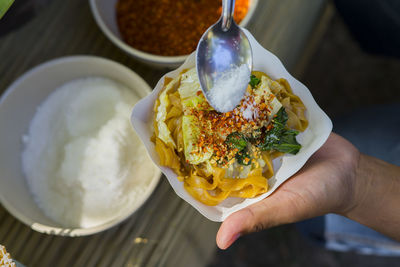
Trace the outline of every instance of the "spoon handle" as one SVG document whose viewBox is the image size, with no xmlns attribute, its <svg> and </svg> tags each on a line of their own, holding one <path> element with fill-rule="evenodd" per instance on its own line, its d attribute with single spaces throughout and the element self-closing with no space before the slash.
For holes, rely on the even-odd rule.
<svg viewBox="0 0 400 267">
<path fill-rule="evenodd" d="M 229 30 L 230 27 L 233 19 L 234 10 L 235 4 L 235 0 L 222 0 L 222 14 L 221 16 L 222 22 L 221 26 L 223 31 L 225 31 Z"/>
</svg>

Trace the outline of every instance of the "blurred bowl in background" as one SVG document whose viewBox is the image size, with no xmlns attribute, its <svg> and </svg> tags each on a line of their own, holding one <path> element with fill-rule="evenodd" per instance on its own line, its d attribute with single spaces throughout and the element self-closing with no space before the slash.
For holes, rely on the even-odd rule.
<svg viewBox="0 0 400 267">
<path fill-rule="evenodd" d="M 151 90 L 145 81 L 135 73 L 121 64 L 104 58 L 89 56 L 70 56 L 49 61 L 35 67 L 24 74 L 10 85 L 0 99 L 0 200 L 2 205 L 14 216 L 22 222 L 38 232 L 50 234 L 69 236 L 77 236 L 93 234 L 107 229 L 119 223 L 134 213 L 148 198 L 154 190 L 160 178 L 160 171 L 156 168 L 153 176 L 149 178 L 149 183 L 146 190 L 142 191 L 134 206 L 125 206 L 122 210 L 121 215 L 110 221 L 106 221 L 98 226 L 85 228 L 65 228 L 48 218 L 38 206 L 34 200 L 27 183 L 22 169 L 21 154 L 24 147 L 22 136 L 27 133 L 31 121 L 39 105 L 57 88 L 67 82 L 80 78 L 95 76 L 105 77 L 118 82 L 130 89 L 140 98 L 145 97 Z"/>
<path fill-rule="evenodd" d="M 165 56 L 144 52 L 131 46 L 124 41 L 119 30 L 116 17 L 116 5 L 119 0 L 90 0 L 90 7 L 96 22 L 105 35 L 117 46 L 124 51 L 135 58 L 152 66 L 176 68 L 183 63 L 190 53 L 186 55 L 174 56 Z M 255 12 L 258 0 L 249 0 L 249 7 L 245 17 L 243 19 L 239 24 L 242 27 L 246 27 Z"/>
</svg>

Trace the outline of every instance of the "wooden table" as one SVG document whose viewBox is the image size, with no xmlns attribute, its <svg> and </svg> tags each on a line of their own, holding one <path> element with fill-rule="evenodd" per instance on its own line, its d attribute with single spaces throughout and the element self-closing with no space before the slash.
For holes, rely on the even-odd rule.
<svg viewBox="0 0 400 267">
<path fill-rule="evenodd" d="M 18 221 L 0 205 L 0 244 L 4 244 L 15 259 L 28 266 L 204 266 L 216 250 L 215 237 L 219 224 L 207 220 L 173 192 L 166 179 L 162 178 L 154 193 L 142 208 L 127 220 L 107 231 L 90 236 L 73 238 L 54 236 L 37 233 Z M 103 34 L 95 23 L 87 1 L 77 0 L 52 0 L 28 23 L 0 38 L 0 94 L 4 91 L 10 83 L 29 69 L 42 62 L 62 56 L 82 54 L 106 57 L 126 65 L 144 78 L 152 87 L 168 69 L 155 69 L 136 61 L 113 45 Z M 277 55 L 290 71 L 294 68 L 325 5 L 325 0 L 259 0 L 259 5 L 252 20 L 247 27 L 259 41 L 263 45 Z"/>
</svg>

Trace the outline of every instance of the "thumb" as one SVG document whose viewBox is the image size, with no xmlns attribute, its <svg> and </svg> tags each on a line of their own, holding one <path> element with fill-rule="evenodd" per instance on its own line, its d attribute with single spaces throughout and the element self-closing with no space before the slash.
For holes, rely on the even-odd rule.
<svg viewBox="0 0 400 267">
<path fill-rule="evenodd" d="M 258 231 L 282 224 L 291 223 L 320 215 L 317 208 L 313 202 L 308 199 L 301 197 L 298 193 L 281 188 L 281 190 L 273 194 L 269 197 L 230 215 L 221 225 L 216 238 L 217 245 L 221 249 L 227 249 L 236 239 L 245 234 Z"/>
</svg>

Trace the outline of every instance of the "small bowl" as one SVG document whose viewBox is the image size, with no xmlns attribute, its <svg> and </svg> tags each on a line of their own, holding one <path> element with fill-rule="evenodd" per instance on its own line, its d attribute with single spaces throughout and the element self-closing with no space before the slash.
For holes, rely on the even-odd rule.
<svg viewBox="0 0 400 267">
<path fill-rule="evenodd" d="M 33 199 L 22 170 L 21 153 L 23 149 L 22 136 L 28 132 L 29 125 L 38 107 L 54 89 L 71 80 L 91 76 L 101 76 L 117 81 L 129 88 L 140 98 L 144 97 L 150 93 L 151 89 L 143 79 L 131 70 L 120 64 L 107 59 L 90 56 L 72 56 L 52 60 L 35 67 L 24 74 L 10 85 L 0 99 L 0 179 L 0 200 L 2 204 L 11 214 L 34 230 L 43 233 L 68 236 L 77 236 L 93 234 L 107 229 L 119 223 L 131 215 L 144 203 L 154 190 L 160 178 L 160 171 L 156 169 L 147 188 L 134 206 L 126 207 L 119 218 L 104 223 L 95 227 L 85 228 L 65 228 L 46 217 Z"/>
<path fill-rule="evenodd" d="M 96 22 L 105 35 L 118 47 L 130 55 L 141 61 L 153 66 L 175 68 L 182 64 L 189 55 L 175 56 L 162 56 L 141 51 L 127 44 L 122 38 L 120 34 L 116 20 L 116 4 L 118 0 L 90 0 L 90 7 Z M 246 26 L 255 12 L 258 0 L 250 0 L 249 9 L 246 15 L 239 25 L 242 27 L 246 27 Z"/>
</svg>

